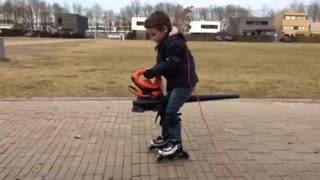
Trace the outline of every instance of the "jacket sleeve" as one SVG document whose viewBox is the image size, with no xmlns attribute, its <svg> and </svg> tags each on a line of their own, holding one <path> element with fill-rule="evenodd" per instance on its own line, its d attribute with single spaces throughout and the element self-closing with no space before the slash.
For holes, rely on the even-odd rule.
<svg viewBox="0 0 320 180">
<path fill-rule="evenodd" d="M 164 50 L 164 54 L 163 58 L 160 63 L 156 64 L 153 68 L 147 70 L 144 75 L 147 79 L 150 79 L 159 76 L 163 75 L 166 72 L 170 71 L 174 71 L 184 60 L 184 58 L 186 54 L 186 43 L 180 40 L 175 40 L 167 45 Z"/>
</svg>

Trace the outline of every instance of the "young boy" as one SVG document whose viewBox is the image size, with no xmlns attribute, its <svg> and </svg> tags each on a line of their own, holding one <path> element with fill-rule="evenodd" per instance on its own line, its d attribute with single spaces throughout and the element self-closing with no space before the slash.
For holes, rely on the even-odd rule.
<svg viewBox="0 0 320 180">
<path fill-rule="evenodd" d="M 144 74 L 145 78 L 150 79 L 161 76 L 165 77 L 167 81 L 167 85 L 166 104 L 163 108 L 162 112 L 159 112 L 161 117 L 160 124 L 162 127 L 162 137 L 159 137 L 151 141 L 152 146 L 159 147 L 159 154 L 166 156 L 183 152 L 181 133 L 181 120 L 178 113 L 180 109 L 189 98 L 198 81 L 197 75 L 195 71 L 195 65 L 194 60 L 187 46 L 185 36 L 176 29 L 173 28 L 171 24 L 170 19 L 166 14 L 160 11 L 156 11 L 148 17 L 145 22 L 145 27 L 151 39 L 157 43 L 156 47 L 157 53 L 157 64 L 153 67 L 147 70 Z"/>
</svg>

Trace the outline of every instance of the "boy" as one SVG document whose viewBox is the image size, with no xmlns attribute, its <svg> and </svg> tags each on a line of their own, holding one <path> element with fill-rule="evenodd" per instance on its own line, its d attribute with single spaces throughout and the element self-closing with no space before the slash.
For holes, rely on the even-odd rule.
<svg viewBox="0 0 320 180">
<path fill-rule="evenodd" d="M 181 120 L 178 113 L 180 109 L 189 98 L 198 81 L 197 75 L 195 71 L 195 65 L 193 57 L 187 47 L 185 36 L 176 29 L 173 29 L 169 17 L 164 13 L 160 11 L 155 11 L 145 20 L 145 27 L 151 39 L 157 43 L 156 47 L 157 53 L 157 64 L 153 67 L 147 70 L 144 74 L 145 78 L 150 79 L 155 77 L 164 76 L 167 81 L 167 87 L 166 104 L 161 112 L 159 112 L 161 118 L 160 123 L 162 127 L 162 137 L 159 137 L 151 141 L 152 146 L 159 148 L 159 154 L 165 156 L 175 155 L 183 152 L 181 133 Z"/>
</svg>

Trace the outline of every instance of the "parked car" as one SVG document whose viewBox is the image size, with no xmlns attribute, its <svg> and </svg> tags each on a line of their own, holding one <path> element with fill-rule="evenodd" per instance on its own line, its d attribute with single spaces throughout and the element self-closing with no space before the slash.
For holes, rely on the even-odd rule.
<svg viewBox="0 0 320 180">
<path fill-rule="evenodd" d="M 36 34 L 32 31 L 30 31 L 26 33 L 25 32 L 24 37 L 34 37 L 35 35 Z"/>
<path fill-rule="evenodd" d="M 112 33 L 108 34 L 108 39 L 114 39 L 123 40 L 125 36 L 124 34 L 116 33 Z"/>
<path fill-rule="evenodd" d="M 215 36 L 215 40 L 218 41 L 223 41 L 224 39 L 224 37 L 222 36 Z"/>
<path fill-rule="evenodd" d="M 294 38 L 289 36 L 285 36 L 281 38 L 280 37 L 280 42 L 286 42 L 287 43 L 294 42 Z"/>
<path fill-rule="evenodd" d="M 226 41 L 235 41 L 235 38 L 232 36 L 228 36 L 230 35 L 224 37 L 225 42 Z"/>
</svg>

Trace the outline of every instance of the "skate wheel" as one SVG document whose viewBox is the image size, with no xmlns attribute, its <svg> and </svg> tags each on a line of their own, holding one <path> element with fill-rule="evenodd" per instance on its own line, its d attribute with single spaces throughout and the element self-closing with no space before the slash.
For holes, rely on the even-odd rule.
<svg viewBox="0 0 320 180">
<path fill-rule="evenodd" d="M 183 152 L 180 157 L 186 159 L 188 159 L 190 157 L 188 153 L 187 152 Z"/>
<path fill-rule="evenodd" d="M 155 149 L 155 147 L 151 146 L 149 146 L 148 149 L 149 150 L 151 151 Z"/>
<path fill-rule="evenodd" d="M 164 158 L 160 155 L 158 155 L 156 159 L 157 159 L 158 162 L 161 162 L 163 159 Z"/>
<path fill-rule="evenodd" d="M 168 158 L 171 162 L 174 158 L 173 156 L 168 156 Z"/>
</svg>

